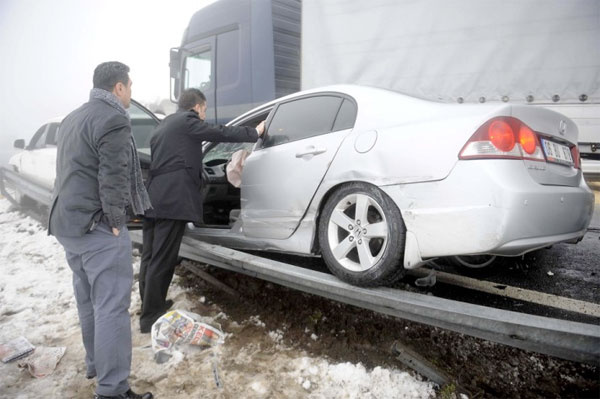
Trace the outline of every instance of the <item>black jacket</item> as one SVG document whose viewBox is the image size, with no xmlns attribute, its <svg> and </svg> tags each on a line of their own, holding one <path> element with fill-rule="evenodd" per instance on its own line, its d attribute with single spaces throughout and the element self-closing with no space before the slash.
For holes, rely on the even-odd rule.
<svg viewBox="0 0 600 399">
<path fill-rule="evenodd" d="M 216 142 L 255 142 L 259 138 L 255 128 L 217 125 L 212 125 L 201 120 L 195 111 L 180 111 L 165 118 L 154 131 L 151 141 L 151 163 L 149 176 L 147 182 L 147 188 L 153 208 L 145 213 L 147 217 L 190 221 L 198 223 L 202 221 L 202 200 L 201 193 L 202 177 L 202 145 L 203 141 Z"/>
<path fill-rule="evenodd" d="M 68 115 L 61 124 L 57 150 L 57 171 L 49 220 L 49 234 L 70 237 L 83 236 L 96 223 L 102 219 L 112 227 L 121 228 L 126 222 L 126 208 L 129 202 L 131 149 L 130 145 L 131 127 L 129 119 L 108 103 L 99 99 L 93 99 Z"/>
</svg>

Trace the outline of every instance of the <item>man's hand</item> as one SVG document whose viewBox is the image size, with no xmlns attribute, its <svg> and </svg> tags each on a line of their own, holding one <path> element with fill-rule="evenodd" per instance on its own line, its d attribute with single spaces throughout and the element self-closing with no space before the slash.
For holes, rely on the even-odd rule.
<svg viewBox="0 0 600 399">
<path fill-rule="evenodd" d="M 258 134 L 259 138 L 260 137 L 264 134 L 265 128 L 265 122 L 263 119 L 263 121 L 259 123 L 256 127 Z"/>
<path fill-rule="evenodd" d="M 112 227 L 112 232 L 115 236 L 119 236 L 120 232 L 119 229 L 118 229 L 114 227 Z"/>
</svg>

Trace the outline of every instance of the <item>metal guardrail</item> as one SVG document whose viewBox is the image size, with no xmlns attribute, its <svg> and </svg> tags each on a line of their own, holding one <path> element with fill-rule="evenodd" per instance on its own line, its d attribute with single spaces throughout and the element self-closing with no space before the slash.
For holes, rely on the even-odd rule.
<svg viewBox="0 0 600 399">
<path fill-rule="evenodd" d="M 19 191 L 22 194 L 33 199 L 37 202 L 44 205 L 49 206 L 52 198 L 52 190 L 44 187 L 30 179 L 19 174 L 4 167 L 0 167 L 0 193 L 12 203 L 16 205 L 20 205 L 18 200 L 10 193 L 7 184 L 12 188 Z"/>
<path fill-rule="evenodd" d="M 184 236 L 180 252 L 180 256 L 196 261 L 202 262 L 269 281 L 292 288 L 377 312 L 450 330 L 488 340 L 565 359 L 600 365 L 600 326 L 562 320 L 503 310 L 389 288 L 361 288 L 344 283 L 334 276 L 218 246 L 204 243 L 188 236 Z M 6 190 L 5 183 L 10 184 L 42 204 L 49 205 L 52 192 L 5 168 L 0 168 L 0 192 L 8 198 L 14 200 Z M 131 231 L 133 242 L 142 243 L 142 234 L 138 231 Z"/>
<path fill-rule="evenodd" d="M 182 257 L 216 266 L 331 299 L 377 312 L 454 331 L 523 349 L 546 354 L 569 360 L 595 364 L 600 364 L 600 326 L 562 320 L 503 310 L 389 288 L 361 288 L 344 283 L 332 275 L 298 267 L 215 245 L 204 243 L 184 235 L 180 253 Z M 141 232 L 131 232 L 132 240 L 141 244 L 142 238 Z"/>
</svg>

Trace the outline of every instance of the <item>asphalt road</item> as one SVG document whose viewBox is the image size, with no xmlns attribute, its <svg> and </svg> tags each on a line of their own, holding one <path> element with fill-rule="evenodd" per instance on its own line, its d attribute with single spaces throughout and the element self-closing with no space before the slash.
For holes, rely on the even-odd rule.
<svg viewBox="0 0 600 399">
<path fill-rule="evenodd" d="M 576 244 L 557 244 L 548 249 L 539 250 L 520 257 L 502 259 L 499 263 L 485 269 L 468 271 L 441 263 L 439 267 L 441 271 L 451 272 L 514 287 L 600 304 L 600 191 L 595 190 L 596 203 L 592 220 L 588 230 L 582 241 Z M 547 316 L 600 324 L 600 319 L 516 301 L 492 295 L 480 294 L 470 290 L 457 289 L 442 284 L 431 289 L 432 294 L 485 305 Z"/>
<path fill-rule="evenodd" d="M 600 300 L 600 192 L 596 192 L 596 204 L 592 221 L 588 231 L 581 242 L 577 244 L 558 244 L 549 249 L 540 250 L 508 263 L 508 270 L 497 270 L 494 274 L 501 283 L 505 283 L 525 288 L 587 301 L 599 304 Z"/>
</svg>

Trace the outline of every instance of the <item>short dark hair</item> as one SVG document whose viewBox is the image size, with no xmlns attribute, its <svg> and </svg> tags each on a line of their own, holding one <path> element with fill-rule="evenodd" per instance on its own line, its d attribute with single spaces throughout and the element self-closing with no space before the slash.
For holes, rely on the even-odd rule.
<svg viewBox="0 0 600 399">
<path fill-rule="evenodd" d="M 199 89 L 193 88 L 188 88 L 182 92 L 178 101 L 178 105 L 179 109 L 184 110 L 190 110 L 197 104 L 203 105 L 206 101 L 206 97 Z"/>
<path fill-rule="evenodd" d="M 127 86 L 129 82 L 129 77 L 128 72 L 131 70 L 128 66 L 120 62 L 114 61 L 106 62 L 100 64 L 95 68 L 93 78 L 93 87 L 103 89 L 111 92 L 118 82 L 120 82 Z"/>
</svg>

